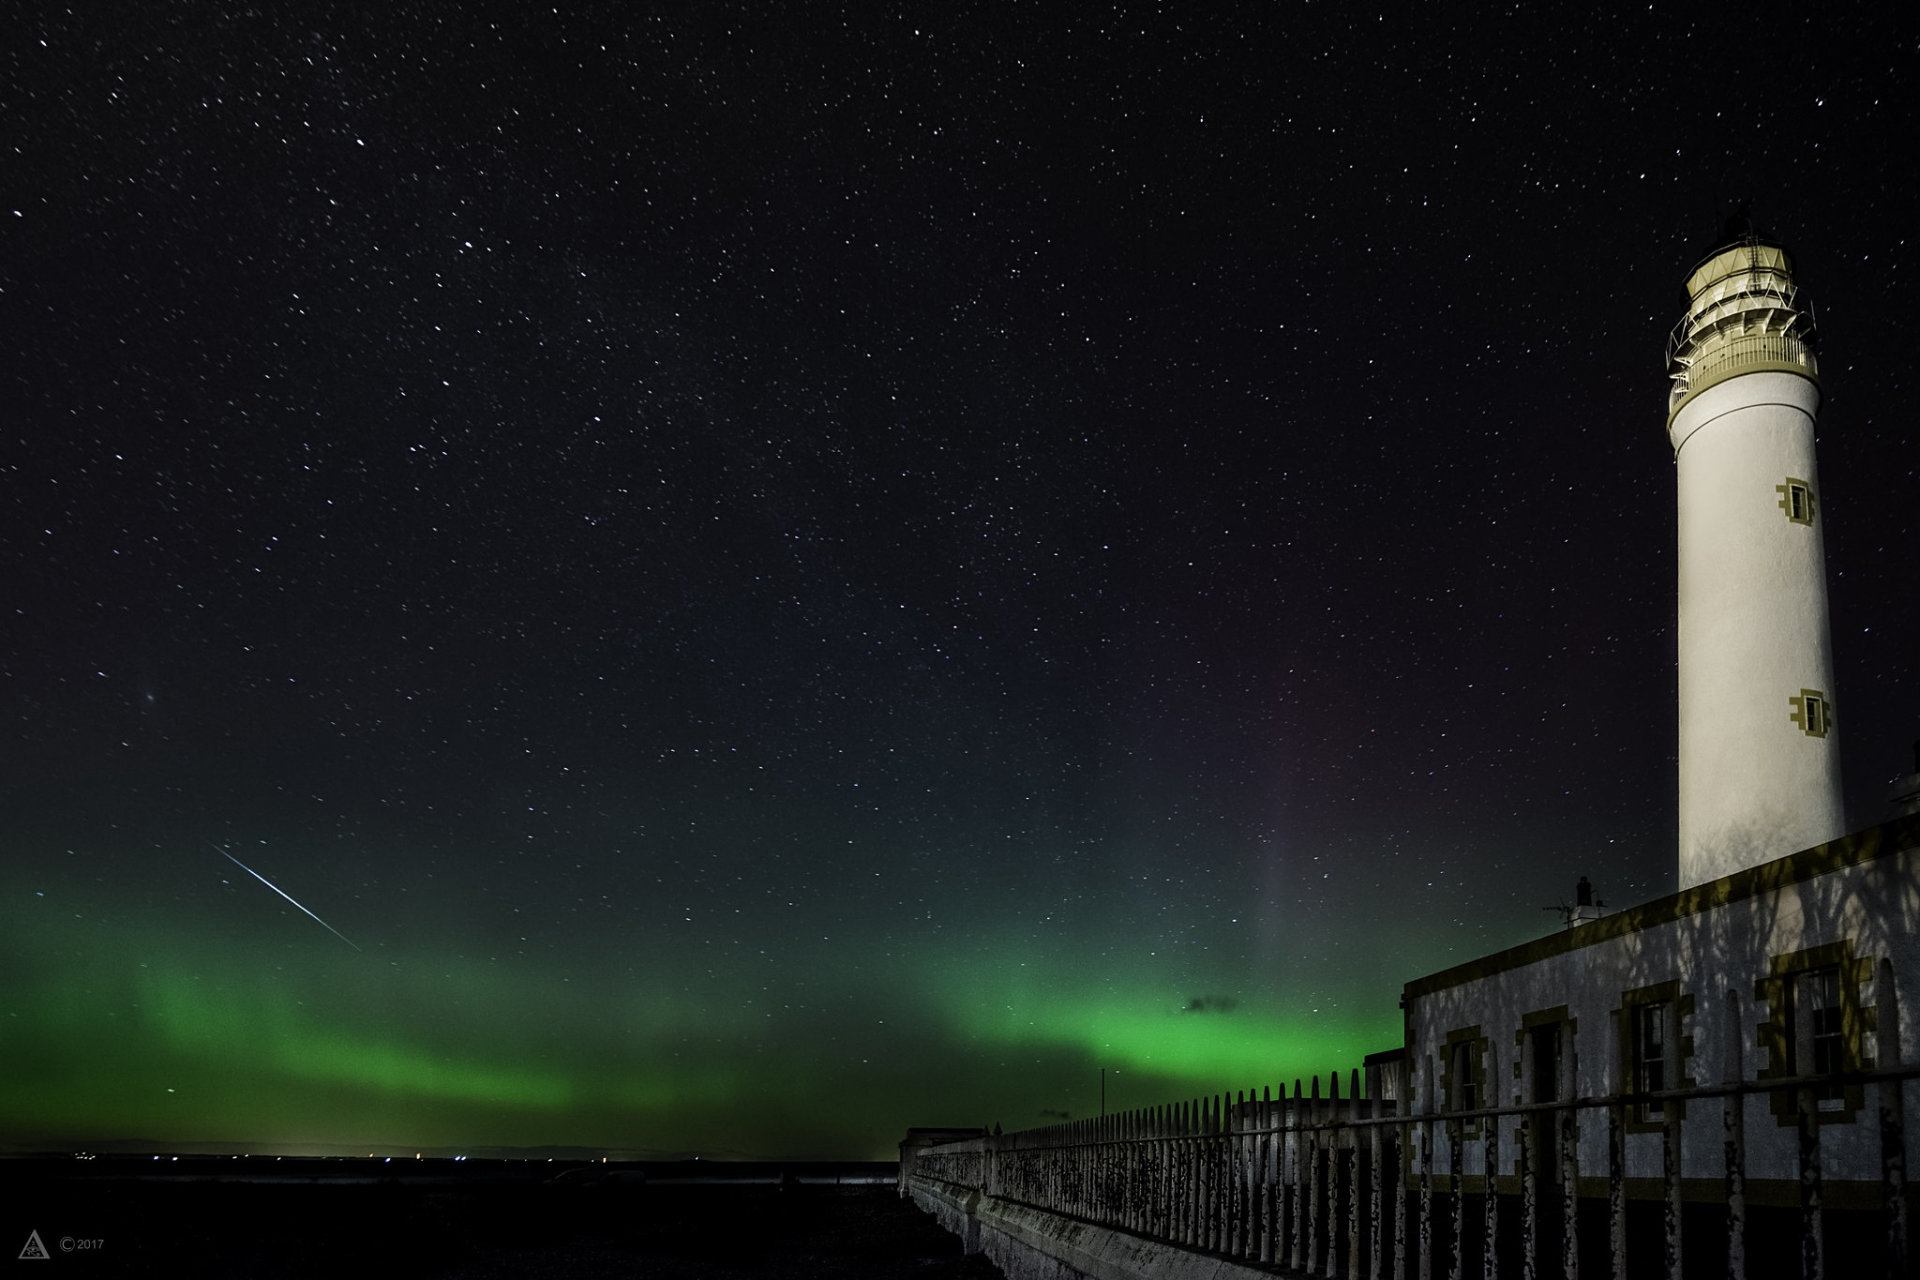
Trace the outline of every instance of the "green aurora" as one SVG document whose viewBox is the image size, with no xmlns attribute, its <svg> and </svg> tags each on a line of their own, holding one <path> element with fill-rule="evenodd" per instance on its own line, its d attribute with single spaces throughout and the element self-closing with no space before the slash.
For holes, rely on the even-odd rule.
<svg viewBox="0 0 1920 1280">
<path fill-rule="evenodd" d="M 7 1037 L 0 1051 L 0 1126 L 16 1149 L 140 1139 L 182 1147 L 217 1143 L 275 1152 L 359 1149 L 379 1153 L 575 1146 L 622 1153 L 885 1158 L 908 1125 L 953 1122 L 1025 1126 L 1096 1111 L 1101 1067 L 1114 1109 L 1287 1081 L 1301 1074 L 1353 1065 L 1367 1051 L 1393 1044 L 1398 1029 L 1390 1015 L 1303 1017 L 1234 997 L 1195 1010 L 1193 991 L 1170 980 L 1172 966 L 1094 977 L 1009 939 L 999 960 L 977 939 L 874 975 L 862 966 L 840 974 L 760 982 L 756 1000 L 711 999 L 701 993 L 723 976 L 662 967 L 649 974 L 586 977 L 558 965 L 478 959 L 437 947 L 368 941 L 358 954 L 265 895 L 253 901 L 263 919 L 215 941 L 207 930 L 125 925 L 128 906 L 97 899 L 60 921 L 45 897 L 11 886 L 43 907 L 5 940 Z M 97 943 L 75 948 L 75 927 Z"/>
</svg>

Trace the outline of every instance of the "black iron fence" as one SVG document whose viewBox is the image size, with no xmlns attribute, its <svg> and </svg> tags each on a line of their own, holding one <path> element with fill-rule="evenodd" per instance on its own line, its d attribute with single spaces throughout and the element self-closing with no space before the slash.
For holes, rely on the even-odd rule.
<svg viewBox="0 0 1920 1280">
<path fill-rule="evenodd" d="M 1343 1100 L 1337 1075 L 1310 1087 L 1237 1093 L 939 1146 L 916 1152 L 902 1178 L 944 1184 L 1209 1253 L 1311 1276 L 1403 1280 L 1508 1275 L 1535 1278 L 1710 1274 L 1826 1277 L 1835 1240 L 1823 1166 L 1820 1097 L 1849 1086 L 1877 1094 L 1879 1162 L 1866 1182 L 1878 1204 L 1846 1209 L 1838 1274 L 1908 1276 L 1903 1082 L 1920 1077 L 1920 1066 L 1887 1065 L 1878 1069 L 1425 1114 L 1386 1098 L 1362 1097 L 1357 1071 Z M 1755 1205 L 1747 1177 L 1747 1100 L 1755 1094 L 1784 1095 L 1797 1132 L 1797 1181 L 1787 1204 Z M 1717 1109 L 1723 1154 L 1723 1185 L 1703 1197 L 1699 1178 L 1682 1187 L 1682 1128 L 1712 1123 Z M 1627 1131 L 1658 1115 L 1661 1175 L 1655 1180 L 1628 1178 Z M 1597 1120 L 1606 1127 L 1606 1168 L 1582 1168 L 1579 1127 Z M 1467 1176 L 1462 1163 L 1477 1146 L 1481 1176 Z M 1848 1188 L 1859 1190 L 1861 1171 L 1847 1169 Z M 1436 1138 L 1445 1149 L 1445 1168 L 1435 1168 Z"/>
</svg>

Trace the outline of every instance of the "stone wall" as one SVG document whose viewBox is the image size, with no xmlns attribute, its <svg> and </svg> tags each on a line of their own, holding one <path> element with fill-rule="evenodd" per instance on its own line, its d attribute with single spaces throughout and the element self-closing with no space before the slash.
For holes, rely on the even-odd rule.
<svg viewBox="0 0 1920 1280">
<path fill-rule="evenodd" d="M 959 1236 L 967 1253 L 984 1253 L 1009 1280 L 1215 1280 L 1271 1280 L 1273 1272 L 1099 1226 L 922 1177 L 909 1178 L 906 1194 L 945 1228 Z"/>
</svg>

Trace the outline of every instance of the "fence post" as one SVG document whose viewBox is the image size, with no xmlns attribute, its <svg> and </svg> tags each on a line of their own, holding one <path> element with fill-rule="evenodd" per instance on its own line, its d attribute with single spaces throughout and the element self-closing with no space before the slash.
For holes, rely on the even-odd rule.
<svg viewBox="0 0 1920 1280">
<path fill-rule="evenodd" d="M 1814 1088 L 1803 1084 L 1794 1089 L 1798 1125 L 1799 1173 L 1801 1208 L 1801 1263 L 1803 1280 L 1824 1280 L 1824 1249 L 1823 1196 L 1818 1114 Z"/>
<path fill-rule="evenodd" d="M 1338 1193 L 1340 1189 L 1339 1166 L 1339 1131 L 1337 1127 L 1339 1106 L 1338 1071 L 1329 1073 L 1327 1103 L 1323 1113 L 1325 1163 L 1324 1180 L 1326 1192 L 1325 1213 L 1321 1219 L 1322 1227 L 1321 1238 L 1324 1244 L 1324 1261 L 1322 1274 L 1326 1280 L 1337 1280 L 1339 1245 Z"/>
<path fill-rule="evenodd" d="M 1908 1248 L 1905 1203 L 1904 1079 L 1882 1078 L 1877 1087 L 1883 1178 L 1883 1200 L 1887 1248 L 1886 1275 L 1890 1277 L 1906 1277 Z M 1877 1050 L 1875 1067 L 1884 1072 L 1901 1065 L 1899 1033 L 1898 998 L 1890 959 L 1880 960 L 1876 983 Z"/>
<path fill-rule="evenodd" d="M 1452 1201 L 1452 1234 L 1448 1275 L 1451 1280 L 1463 1280 L 1464 1257 L 1463 1244 L 1465 1213 L 1463 1149 L 1467 1122 L 1458 1120 L 1448 1121 L 1446 1131 L 1449 1147 L 1449 1166 Z"/>
<path fill-rule="evenodd" d="M 1726 1084 L 1737 1087 L 1723 1101 L 1723 1140 L 1725 1168 L 1727 1251 L 1726 1280 L 1745 1280 L 1745 1235 L 1746 1219 L 1744 1095 L 1737 1088 L 1744 1083 L 1744 1030 L 1738 993 L 1730 989 L 1726 993 L 1726 1028 L 1723 1072 Z"/>
<path fill-rule="evenodd" d="M 1213 1242 L 1213 1098 L 1195 1098 L 1194 1103 L 1194 1189 L 1191 1194 L 1194 1205 L 1194 1246 L 1209 1250 Z"/>
<path fill-rule="evenodd" d="M 1135 1112 L 1126 1110 L 1120 1114 L 1117 1126 L 1117 1148 L 1115 1160 L 1116 1180 L 1119 1199 L 1116 1222 L 1124 1230 L 1137 1231 L 1140 1225 L 1137 1218 L 1139 1171 L 1139 1153 L 1135 1138 Z"/>
<path fill-rule="evenodd" d="M 1369 1188 L 1369 1264 L 1367 1273 L 1369 1280 L 1382 1280 L 1385 1237 L 1384 1217 L 1386 1213 L 1384 1155 L 1387 1144 L 1385 1137 L 1386 1127 L 1376 1123 L 1367 1129 L 1367 1145 L 1370 1169 Z M 1382 1118 L 1385 1110 L 1381 1100 L 1369 1094 L 1367 1115 L 1376 1121 Z"/>
<path fill-rule="evenodd" d="M 1259 1262 L 1261 1245 L 1261 1209 L 1264 1159 L 1262 1150 L 1264 1115 L 1257 1090 L 1250 1088 L 1247 1092 L 1242 1144 L 1244 1155 L 1244 1236 L 1241 1256 L 1249 1261 Z"/>
<path fill-rule="evenodd" d="M 1104 1115 L 1088 1119 L 1085 1125 L 1080 1191 L 1082 1204 L 1081 1215 L 1095 1222 L 1102 1222 L 1105 1210 L 1105 1140 L 1108 1121 Z"/>
<path fill-rule="evenodd" d="M 1106 1209 L 1106 1195 L 1106 1116 L 1097 1115 L 1084 1123 L 1081 1138 L 1086 1145 L 1081 1147 L 1081 1179 L 1078 1184 L 1081 1198 L 1081 1217 L 1097 1223 Z"/>
<path fill-rule="evenodd" d="M 1163 1213 L 1168 1238 L 1178 1242 L 1184 1242 L 1184 1235 L 1182 1178 L 1184 1109 L 1181 1103 L 1168 1104 L 1165 1117 L 1165 1166 L 1162 1173 L 1163 1193 Z"/>
<path fill-rule="evenodd" d="M 1275 1184 L 1273 1190 L 1273 1219 L 1271 1239 L 1272 1261 L 1277 1267 L 1288 1264 L 1291 1235 L 1289 1212 L 1292 1179 L 1291 1150 L 1292 1123 L 1286 1087 L 1283 1082 L 1279 1088 L 1272 1120 L 1274 1135 L 1273 1169 Z"/>
<path fill-rule="evenodd" d="M 1259 1114 L 1258 1150 L 1255 1173 L 1258 1198 L 1256 1231 L 1258 1238 L 1257 1260 L 1264 1264 L 1275 1262 L 1273 1243 L 1273 1191 L 1275 1184 L 1273 1173 L 1273 1139 L 1274 1115 L 1271 1086 L 1263 1086 Z"/>
<path fill-rule="evenodd" d="M 1232 1145 L 1234 1165 L 1232 1185 L 1234 1205 L 1231 1253 L 1234 1257 L 1247 1258 L 1252 1244 L 1251 1183 L 1250 1114 L 1245 1105 L 1252 1092 L 1248 1092 L 1233 1094 L 1233 1128 L 1236 1135 Z"/>
<path fill-rule="evenodd" d="M 1212 1144 L 1211 1175 L 1212 1179 L 1211 1210 L 1211 1251 L 1230 1254 L 1232 1247 L 1232 1173 L 1231 1094 L 1215 1095 L 1211 1102 L 1214 1137 Z"/>
<path fill-rule="evenodd" d="M 1681 1103 L 1670 1099 L 1663 1106 L 1662 1136 L 1665 1269 L 1667 1280 L 1684 1280 L 1682 1269 L 1681 1130 L 1679 1115 Z"/>
<path fill-rule="evenodd" d="M 1248 1223 L 1246 1185 L 1248 1163 L 1245 1150 L 1244 1093 L 1236 1092 L 1228 1097 L 1227 1138 L 1226 1144 L 1228 1181 L 1226 1251 L 1231 1256 L 1244 1258 L 1248 1239 L 1247 1228 Z"/>
<path fill-rule="evenodd" d="M 1433 1122 L 1429 1119 L 1422 1121 L 1419 1143 L 1421 1160 L 1420 1185 L 1420 1203 L 1418 1233 L 1418 1280 L 1432 1280 L 1433 1270 Z"/>
<path fill-rule="evenodd" d="M 1289 1265 L 1296 1271 L 1305 1271 L 1305 1251 L 1308 1239 L 1305 1229 L 1306 1216 L 1305 1193 L 1309 1186 L 1308 1133 L 1303 1122 L 1304 1088 L 1302 1081 L 1296 1078 L 1290 1116 L 1292 1159 L 1292 1177 L 1289 1188 L 1291 1211 L 1289 1225 L 1290 1249 Z"/>
<path fill-rule="evenodd" d="M 1626 1270 L 1626 1229 L 1624 1105 L 1616 1102 L 1608 1106 L 1608 1179 L 1609 1250 L 1613 1280 L 1628 1280 Z"/>
<path fill-rule="evenodd" d="M 1321 1211 L 1321 1194 L 1323 1179 L 1320 1157 L 1321 1135 L 1320 1124 L 1320 1080 L 1316 1074 L 1311 1080 L 1311 1101 L 1307 1112 L 1309 1124 L 1306 1133 L 1307 1160 L 1305 1269 L 1310 1275 L 1318 1269 L 1325 1229 L 1324 1216 Z"/>
<path fill-rule="evenodd" d="M 1286 1200 L 1288 1173 L 1288 1153 L 1286 1089 L 1284 1083 L 1279 1086 L 1278 1095 L 1269 1111 L 1270 1140 L 1271 1144 L 1269 1163 L 1271 1180 L 1269 1191 L 1270 1215 L 1267 1248 L 1269 1256 L 1266 1260 L 1277 1266 L 1285 1264 L 1287 1243 Z"/>
<path fill-rule="evenodd" d="M 1348 1257 L 1346 1269 L 1348 1280 L 1360 1280 L 1362 1253 L 1360 1246 L 1364 1186 L 1362 1164 L 1361 1130 L 1354 1122 L 1368 1114 L 1362 1105 L 1359 1071 L 1351 1071 L 1348 1100 L 1349 1112 L 1344 1131 L 1351 1153 L 1348 1163 L 1347 1194 L 1347 1245 Z"/>
<path fill-rule="evenodd" d="M 1098 1223 L 1104 1208 L 1103 1199 L 1104 1133 L 1107 1119 L 1103 1116 L 1094 1116 L 1083 1122 L 1080 1170 L 1078 1189 L 1080 1204 L 1079 1215 Z"/>
<path fill-rule="evenodd" d="M 1250 1090 L 1249 1103 L 1254 1115 L 1257 1131 L 1253 1149 L 1253 1163 L 1250 1174 L 1252 1248 L 1248 1260 L 1256 1262 L 1270 1261 L 1272 1224 L 1271 1218 L 1272 1156 L 1272 1108 L 1270 1087 L 1265 1087 L 1257 1103 Z"/>
<path fill-rule="evenodd" d="M 1156 1215 L 1158 1200 L 1157 1186 L 1159 1163 L 1159 1109 L 1156 1105 L 1142 1108 L 1137 1112 L 1138 1160 L 1138 1175 L 1136 1219 L 1143 1234 L 1157 1234 Z"/>
<path fill-rule="evenodd" d="M 1149 1175 L 1151 1156 L 1149 1144 L 1149 1111 L 1144 1107 L 1127 1112 L 1127 1176 L 1129 1229 L 1143 1233 L 1147 1228 L 1147 1207 L 1149 1203 Z"/>
<path fill-rule="evenodd" d="M 1418 1280 L 1432 1280 L 1433 1258 L 1432 1152 L 1434 1129 L 1432 1116 L 1435 1106 L 1432 1056 L 1422 1056 L 1421 1073 L 1421 1111 L 1420 1142 L 1421 1158 Z"/>
<path fill-rule="evenodd" d="M 1183 1191 L 1181 1212 L 1183 1243 L 1197 1247 L 1203 1243 L 1204 1163 L 1204 1116 L 1201 1100 L 1196 1098 L 1187 1103 L 1185 1151 L 1182 1160 Z"/>
<path fill-rule="evenodd" d="M 1386 1273 L 1390 1280 L 1405 1280 L 1409 1245 L 1408 1234 L 1410 1155 L 1414 1148 L 1412 1127 L 1403 1119 L 1394 1129 L 1394 1218 L 1393 1241 L 1390 1268 Z M 1404 1117 L 1411 1108 L 1411 1094 L 1403 1080 L 1400 1101 L 1400 1114 Z"/>
<path fill-rule="evenodd" d="M 1233 1151 L 1231 1094 L 1223 1093 L 1213 1099 L 1214 1131 L 1212 1170 L 1213 1252 L 1230 1253 L 1232 1249 L 1233 1203 Z"/>
<path fill-rule="evenodd" d="M 1483 1181 L 1485 1192 L 1483 1233 L 1483 1280 L 1496 1280 L 1498 1268 L 1498 1181 L 1501 1145 L 1501 1118 L 1497 1112 L 1484 1118 L 1483 1165 Z M 1486 1048 L 1486 1067 L 1488 1082 L 1481 1104 L 1497 1107 L 1502 1082 L 1498 1069 L 1498 1050 L 1490 1038 Z"/>
<path fill-rule="evenodd" d="M 1102 1135 L 1099 1148 L 1100 1181 L 1098 1191 L 1100 1221 L 1108 1225 L 1123 1226 L 1126 1203 L 1124 1172 L 1125 1148 L 1122 1144 L 1124 1116 L 1118 1112 L 1101 1120 Z"/>
<path fill-rule="evenodd" d="M 1204 1113 L 1201 1100 L 1196 1098 L 1189 1102 L 1187 1151 L 1184 1174 L 1186 1181 L 1183 1212 L 1185 1243 L 1196 1246 L 1203 1245 L 1204 1213 Z"/>
<path fill-rule="evenodd" d="M 1146 1110 L 1146 1220 L 1149 1230 L 1164 1240 L 1171 1237 L 1165 1215 L 1167 1200 L 1167 1107 L 1162 1103 Z"/>
<path fill-rule="evenodd" d="M 1537 1280 L 1538 1187 L 1532 1148 L 1532 1126 L 1531 1113 L 1521 1113 L 1516 1124 L 1516 1148 L 1521 1204 L 1521 1273 L 1524 1280 Z"/>
<path fill-rule="evenodd" d="M 1187 1243 L 1184 1216 L 1183 1166 L 1185 1157 L 1185 1140 L 1186 1110 L 1184 1101 L 1168 1105 L 1166 1121 L 1166 1167 L 1163 1175 L 1165 1215 L 1168 1238 L 1177 1243 Z"/>
<path fill-rule="evenodd" d="M 1563 1229 L 1562 1250 L 1562 1272 L 1564 1280 L 1580 1280 L 1578 1236 L 1579 1182 L 1578 1113 L 1572 1101 L 1580 1095 L 1576 1042 L 1571 1030 L 1563 1023 L 1562 1044 L 1562 1077 L 1560 1095 L 1568 1104 L 1563 1110 L 1554 1113 L 1561 1175 Z"/>
<path fill-rule="evenodd" d="M 1229 1133 L 1229 1095 L 1214 1095 L 1210 1103 L 1213 1136 L 1209 1165 L 1210 1251 L 1225 1253 L 1230 1249 L 1229 1232 L 1231 1221 L 1231 1139 Z"/>
<path fill-rule="evenodd" d="M 1210 1189 L 1211 1144 L 1210 1140 L 1211 1108 L 1209 1099 L 1201 1098 L 1194 1102 L 1193 1184 L 1190 1196 L 1193 1204 L 1191 1242 L 1204 1252 L 1210 1245 L 1211 1214 Z"/>
<path fill-rule="evenodd" d="M 1223 1251 L 1227 1218 L 1228 1188 L 1223 1174 L 1230 1138 L 1228 1131 L 1230 1106 L 1222 1106 L 1222 1095 L 1209 1095 L 1203 1102 L 1206 1136 L 1204 1147 L 1203 1176 L 1206 1188 L 1205 1211 L 1200 1241 L 1202 1249 L 1214 1252 Z"/>
<path fill-rule="evenodd" d="M 1257 1260 L 1259 1245 L 1258 1178 L 1257 1167 L 1260 1108 L 1256 1091 L 1250 1088 L 1246 1093 L 1245 1107 L 1242 1114 L 1241 1169 L 1242 1238 L 1239 1256 L 1250 1261 Z"/>
<path fill-rule="evenodd" d="M 1177 1141 L 1174 1136 L 1177 1132 L 1176 1113 L 1173 1104 L 1163 1104 L 1157 1109 L 1158 1159 L 1155 1174 L 1156 1181 L 1155 1212 L 1159 1232 L 1166 1238 L 1177 1239 L 1178 1233 L 1174 1194 Z"/>
</svg>

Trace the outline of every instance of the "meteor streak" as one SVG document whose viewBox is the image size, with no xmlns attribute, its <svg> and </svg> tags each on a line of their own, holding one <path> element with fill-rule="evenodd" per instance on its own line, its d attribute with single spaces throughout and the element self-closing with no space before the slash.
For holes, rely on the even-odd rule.
<svg viewBox="0 0 1920 1280">
<path fill-rule="evenodd" d="M 208 846 L 223 855 L 306 914 L 356 951 L 362 950 L 314 913 L 257 872 L 226 851 L 208 842 Z"/>
</svg>

